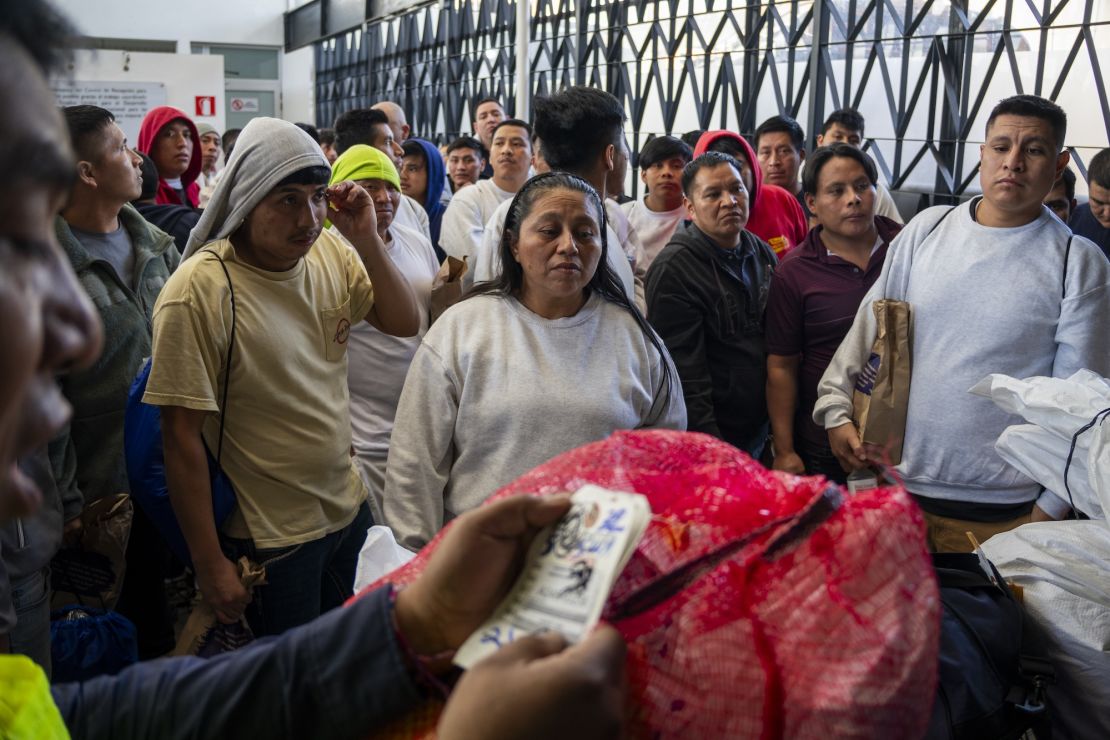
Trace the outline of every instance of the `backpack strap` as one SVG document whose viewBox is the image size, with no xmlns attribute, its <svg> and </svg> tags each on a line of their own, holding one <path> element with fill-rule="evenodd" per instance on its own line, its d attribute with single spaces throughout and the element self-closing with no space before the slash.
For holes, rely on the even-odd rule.
<svg viewBox="0 0 1110 740">
<path fill-rule="evenodd" d="M 213 251 L 207 250 L 220 265 L 227 281 L 230 295 L 230 304 L 232 316 L 232 323 L 227 358 L 225 365 L 225 369 L 222 398 L 220 406 L 219 433 L 216 458 L 217 467 L 221 464 L 222 446 L 224 438 L 224 425 L 227 409 L 227 403 L 231 364 L 235 344 L 236 320 L 236 305 L 233 284 L 229 272 L 223 259 Z"/>
<path fill-rule="evenodd" d="M 955 206 L 951 206 L 928 230 L 921 240 L 919 244 L 924 244 L 932 234 L 948 216 L 952 214 L 960 205 Z M 887 298 L 891 298 L 890 283 L 890 278 L 888 274 L 887 276 L 883 291 L 883 297 Z M 912 269 L 913 251 L 911 250 L 908 257 L 909 263 L 907 269 Z"/>
<path fill-rule="evenodd" d="M 1066 281 L 1071 247 L 1074 234 L 1072 234 L 1068 239 L 1065 250 L 1062 277 L 1061 300 L 1066 299 L 1067 286 Z"/>
<path fill-rule="evenodd" d="M 960 206 L 956 205 L 949 208 L 930 228 L 926 234 L 926 238 L 931 235 L 948 216 Z"/>
</svg>

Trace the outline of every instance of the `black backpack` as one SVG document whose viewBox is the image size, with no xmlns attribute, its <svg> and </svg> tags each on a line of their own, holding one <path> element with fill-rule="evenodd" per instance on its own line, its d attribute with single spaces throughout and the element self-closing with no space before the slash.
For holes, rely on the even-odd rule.
<svg viewBox="0 0 1110 740">
<path fill-rule="evenodd" d="M 965 739 L 1015 740 L 1031 729 L 1039 740 L 1051 739 L 1051 729 L 1045 695 L 1046 686 L 1054 682 L 1054 671 L 1048 659 L 1043 638 L 992 564 L 973 553 L 945 553 L 932 555 L 942 599 L 942 613 L 937 694 L 926 738 L 930 740 Z M 994 580 L 984 571 L 984 563 Z"/>
</svg>

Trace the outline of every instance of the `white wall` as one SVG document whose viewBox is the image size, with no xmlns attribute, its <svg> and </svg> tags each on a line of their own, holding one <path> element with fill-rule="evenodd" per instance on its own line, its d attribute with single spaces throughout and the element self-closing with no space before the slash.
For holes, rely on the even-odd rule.
<svg viewBox="0 0 1110 740">
<path fill-rule="evenodd" d="M 193 42 L 281 46 L 284 42 L 282 13 L 286 10 L 286 0 L 190 0 L 186 2 L 167 0 L 55 0 L 55 5 L 75 23 L 81 33 L 96 37 L 159 40 L 176 40 L 178 53 L 189 53 Z"/>
<path fill-rule="evenodd" d="M 164 83 L 166 93 L 165 104 L 181 109 L 196 122 L 209 122 L 220 131 L 224 131 L 224 112 L 222 103 L 224 90 L 224 59 L 218 55 L 189 55 L 115 51 L 111 50 L 79 50 L 75 55 L 72 81 L 79 82 Z M 204 117 L 195 115 L 195 96 L 217 96 L 216 117 Z M 137 126 L 132 130 L 121 121 L 130 141 L 137 142 Z"/>
<path fill-rule="evenodd" d="M 282 47 L 284 43 L 283 13 L 299 3 L 288 0 L 191 0 L 187 2 L 164 0 L 54 0 L 55 4 L 68 16 L 82 34 L 94 37 L 174 41 L 178 54 L 189 55 L 194 43 Z M 281 72 L 282 92 L 281 116 L 287 120 L 312 122 L 314 118 L 314 73 L 312 48 L 306 48 L 282 56 Z M 221 83 L 217 95 L 218 128 L 223 131 L 224 88 Z M 191 113 L 193 104 L 190 98 L 186 111 Z"/>
</svg>

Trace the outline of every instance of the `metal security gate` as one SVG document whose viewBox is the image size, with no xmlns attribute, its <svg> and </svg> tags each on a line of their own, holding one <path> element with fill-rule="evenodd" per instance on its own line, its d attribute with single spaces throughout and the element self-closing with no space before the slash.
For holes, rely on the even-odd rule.
<svg viewBox="0 0 1110 740">
<path fill-rule="evenodd" d="M 573 83 L 604 87 L 623 101 L 629 117 L 630 144 L 635 151 L 651 135 L 723 127 L 749 134 L 765 118 L 784 112 L 798 119 L 812 142 L 827 113 L 848 104 L 867 118 L 866 144 L 890 187 L 950 199 L 977 190 L 978 148 L 990 109 L 1001 97 L 1030 92 L 1057 100 L 1069 114 L 1069 143 L 1078 172 L 1085 176 L 1084 162 L 1110 141 L 1110 112 L 1102 66 L 1110 64 L 1110 0 L 771 0 L 763 3 L 740 0 L 533 0 L 530 33 L 531 96 Z M 327 3 L 318 0 L 287 15 L 287 30 L 298 13 L 321 15 L 318 39 L 302 32 L 299 44 L 315 43 L 317 123 L 325 126 L 341 111 L 389 98 L 405 106 L 415 133 L 442 142 L 470 129 L 471 103 L 490 94 L 501 97 L 510 112 L 515 106 L 515 3 L 507 0 L 443 0 L 367 20 L 350 30 L 329 35 Z"/>
</svg>

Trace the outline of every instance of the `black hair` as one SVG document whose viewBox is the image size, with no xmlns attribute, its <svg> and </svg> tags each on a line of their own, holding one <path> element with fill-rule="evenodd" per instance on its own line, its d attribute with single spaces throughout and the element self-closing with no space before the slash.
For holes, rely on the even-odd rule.
<svg viewBox="0 0 1110 740">
<path fill-rule="evenodd" d="M 765 134 L 770 133 L 783 132 L 789 134 L 794 148 L 800 152 L 804 150 L 804 131 L 798 122 L 793 118 L 781 115 L 772 117 L 763 122 L 755 131 L 754 138 L 756 148 L 758 148 L 760 137 Z"/>
<path fill-rule="evenodd" d="M 510 126 L 522 128 L 528 132 L 528 140 L 530 144 L 534 133 L 533 132 L 532 126 L 523 120 L 510 118 L 500 121 L 491 134 L 491 139 L 496 136 L 498 130 L 503 127 Z"/>
<path fill-rule="evenodd" d="M 422 145 L 413 139 L 409 139 L 402 143 L 401 147 L 403 151 L 403 156 L 420 156 L 427 164 L 427 155 Z"/>
<path fill-rule="evenodd" d="M 1066 198 L 1070 201 L 1074 199 L 1077 179 L 1075 174 L 1070 168 L 1065 167 L 1053 188 L 1062 181 L 1065 191 Z"/>
<path fill-rule="evenodd" d="M 318 142 L 322 145 L 334 146 L 336 135 L 333 129 L 327 128 L 318 129 L 319 138 Z"/>
<path fill-rule="evenodd" d="M 714 139 L 706 147 L 706 152 L 718 152 L 726 154 L 732 157 L 738 161 L 742 158 L 747 162 L 749 159 L 748 151 L 739 140 L 733 136 L 721 135 Z M 757 166 L 750 162 L 749 162 L 749 166 Z"/>
<path fill-rule="evenodd" d="M 76 37 L 76 32 L 68 19 L 50 4 L 41 0 L 3 0 L 0 4 L 0 34 L 9 38 L 24 50 L 44 75 L 62 71 L 70 60 L 72 42 Z"/>
<path fill-rule="evenodd" d="M 696 149 L 698 141 L 705 132 L 705 130 L 695 129 L 682 134 L 679 138 L 685 143 L 690 146 L 692 150 Z"/>
<path fill-rule="evenodd" d="M 512 246 L 519 237 L 522 224 L 541 194 L 558 189 L 566 189 L 583 193 L 596 210 L 601 242 L 601 250 L 597 268 L 586 289 L 623 308 L 631 314 L 638 327 L 660 355 L 664 369 L 663 380 L 666 402 L 660 406 L 659 414 L 664 413 L 674 386 L 667 349 L 641 312 L 633 304 L 619 279 L 608 266 L 608 227 L 604 204 L 597 191 L 581 177 L 565 172 L 553 171 L 538 175 L 527 181 L 515 195 L 506 214 L 499 245 L 500 275 L 492 281 L 477 284 L 466 297 L 481 295 L 519 296 L 523 285 L 523 269 L 513 256 Z M 603 347 L 596 351 L 606 351 Z"/>
<path fill-rule="evenodd" d="M 480 159 L 485 159 L 485 153 L 484 148 L 481 143 L 477 138 L 470 136 L 462 136 L 457 138 L 448 145 L 446 152 L 449 155 L 456 150 L 466 148 L 474 150 L 478 155 Z"/>
<path fill-rule="evenodd" d="M 496 103 L 504 112 L 504 107 L 499 98 L 491 96 L 479 99 L 474 105 L 473 110 L 476 118 L 478 108 L 487 103 Z"/>
<path fill-rule="evenodd" d="M 143 180 L 140 196 L 131 202 L 134 203 L 153 200 L 156 198 L 160 177 L 156 166 L 153 160 L 146 154 L 141 152 L 137 152 L 142 160 L 140 168 Z"/>
<path fill-rule="evenodd" d="M 221 145 L 224 152 L 225 162 L 230 161 L 232 152 L 238 137 L 242 131 L 240 127 L 226 130 L 221 137 Z"/>
<path fill-rule="evenodd" d="M 91 161 L 99 158 L 102 147 L 95 144 L 92 139 L 105 131 L 109 125 L 115 121 L 114 115 L 109 111 L 101 107 L 90 105 L 78 105 L 63 108 L 62 112 L 69 134 L 72 148 L 79 158 Z"/>
<path fill-rule="evenodd" d="M 298 122 L 293 124 L 310 135 L 310 137 L 318 144 L 320 143 L 320 135 L 316 127 L 310 124 L 301 122 Z"/>
<path fill-rule="evenodd" d="M 683 168 L 682 181 L 682 189 L 685 196 L 689 198 L 694 181 L 698 173 L 705 168 L 713 168 L 724 165 L 732 166 L 740 176 L 741 168 L 736 159 L 727 153 L 711 151 L 705 153 L 694 159 Z"/>
<path fill-rule="evenodd" d="M 287 185 L 328 185 L 332 174 L 330 167 L 320 165 L 316 165 L 297 170 L 284 178 L 274 185 L 274 188 L 281 187 Z"/>
<path fill-rule="evenodd" d="M 389 123 L 387 115 L 380 110 L 363 108 L 350 110 L 339 115 L 334 124 L 334 129 L 336 137 L 335 148 L 338 154 L 342 154 L 353 145 L 360 144 L 371 145 L 376 138 L 375 126 Z"/>
<path fill-rule="evenodd" d="M 832 126 L 837 125 L 845 129 L 858 132 L 862 139 L 865 128 L 865 119 L 858 111 L 852 108 L 841 108 L 830 114 L 824 123 L 821 132 L 822 136 L 826 134 Z"/>
<path fill-rule="evenodd" d="M 1110 188 L 1110 149 L 1103 149 L 1093 156 L 1088 166 L 1088 181 L 1093 182 L 1104 188 Z"/>
<path fill-rule="evenodd" d="M 685 163 L 689 163 L 693 157 L 693 150 L 685 142 L 670 136 L 657 136 L 650 139 L 640 150 L 637 160 L 637 166 L 642 170 L 650 167 L 659 162 L 664 162 L 675 157 L 683 159 Z"/>
<path fill-rule="evenodd" d="M 608 146 L 621 147 L 623 142 L 625 115 L 624 110 L 617 98 L 605 91 L 585 86 L 572 86 L 552 95 L 537 98 L 534 103 L 534 128 L 541 139 L 544 158 L 552 169 L 575 173 L 581 173 L 591 168 Z"/>
<path fill-rule="evenodd" d="M 1002 115 L 1013 115 L 1036 118 L 1045 121 L 1051 126 L 1054 138 L 1055 149 L 1058 153 L 1063 149 L 1066 136 L 1067 124 L 1067 116 L 1063 109 L 1055 103 L 1039 96 L 1031 95 L 1016 95 L 1004 99 L 997 104 L 991 112 L 986 124 L 986 131 L 989 132 L 996 118 Z"/>
<path fill-rule="evenodd" d="M 877 169 L 869 156 L 855 147 L 844 142 L 835 143 L 817 148 L 807 160 L 802 179 L 803 193 L 816 196 L 820 172 L 827 163 L 837 157 L 853 159 L 862 166 L 872 186 L 877 186 Z"/>
</svg>

